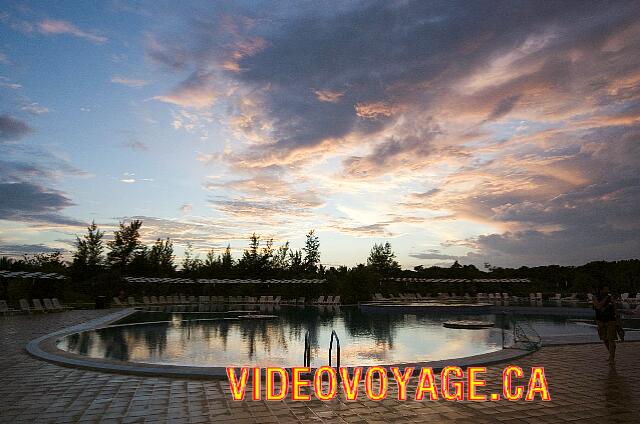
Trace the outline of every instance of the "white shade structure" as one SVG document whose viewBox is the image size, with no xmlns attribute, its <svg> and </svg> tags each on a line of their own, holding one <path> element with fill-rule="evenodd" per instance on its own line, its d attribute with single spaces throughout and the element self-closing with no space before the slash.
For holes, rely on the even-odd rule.
<svg viewBox="0 0 640 424">
<path fill-rule="evenodd" d="M 326 283 L 326 280 L 322 279 L 269 279 L 265 280 L 255 279 L 197 279 L 197 280 L 182 278 L 156 277 L 123 277 L 123 280 L 130 283 L 146 283 L 169 284 L 226 284 L 224 285 L 233 284 L 288 284 L 319 284 Z"/>
<path fill-rule="evenodd" d="M 528 283 L 531 281 L 526 278 L 492 279 L 444 279 L 422 278 L 388 278 L 387 281 L 391 281 L 409 283 Z"/>
<path fill-rule="evenodd" d="M 0 278 L 23 279 L 43 279 L 60 280 L 64 280 L 68 278 L 60 274 L 54 273 L 33 272 L 19 271 L 12 271 L 0 270 Z"/>
</svg>

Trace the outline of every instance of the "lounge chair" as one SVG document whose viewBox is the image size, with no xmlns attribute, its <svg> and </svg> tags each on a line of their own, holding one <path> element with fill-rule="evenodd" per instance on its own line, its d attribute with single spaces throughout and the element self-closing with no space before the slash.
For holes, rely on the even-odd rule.
<svg viewBox="0 0 640 424">
<path fill-rule="evenodd" d="M 567 302 L 578 302 L 577 293 L 572 293 L 571 295 L 567 297 L 564 297 L 560 300 Z"/>
<path fill-rule="evenodd" d="M 340 305 L 341 303 L 341 297 L 342 296 L 338 295 L 334 297 L 333 302 L 334 305 Z"/>
<path fill-rule="evenodd" d="M 324 304 L 325 302 L 325 296 L 323 295 L 316 299 L 313 303 L 316 304 Z"/>
<path fill-rule="evenodd" d="M 15 313 L 20 312 L 20 311 L 10 308 L 5 300 L 0 300 L 0 313 L 4 315 L 14 314 Z"/>
<path fill-rule="evenodd" d="M 299 297 L 296 302 L 297 305 L 304 305 L 306 300 L 305 297 Z"/>
<path fill-rule="evenodd" d="M 40 300 L 38 299 L 32 299 L 33 306 L 33 310 L 34 310 L 37 312 L 46 312 Z"/>
<path fill-rule="evenodd" d="M 143 302 L 145 306 L 149 306 L 150 304 L 150 300 L 148 296 L 144 296 L 142 297 L 143 301 Z"/>
<path fill-rule="evenodd" d="M 167 303 L 167 301 L 165 297 L 166 296 L 159 296 L 158 299 L 158 303 L 163 305 Z"/>
<path fill-rule="evenodd" d="M 537 292 L 536 295 L 536 300 L 540 302 L 542 302 L 543 298 L 543 297 L 541 292 Z"/>
<path fill-rule="evenodd" d="M 159 304 L 158 303 L 158 299 L 157 296 L 150 296 L 150 304 L 155 305 Z"/>
<path fill-rule="evenodd" d="M 188 301 L 189 303 L 193 304 L 197 303 L 196 301 L 196 297 L 194 296 L 189 296 Z"/>
<path fill-rule="evenodd" d="M 52 303 L 51 299 L 45 298 L 44 297 L 42 301 L 44 305 L 44 306 L 47 311 L 56 312 L 58 311 L 58 309 L 54 307 L 53 303 Z"/>
<path fill-rule="evenodd" d="M 180 303 L 185 304 L 189 303 L 188 302 L 187 297 L 184 295 L 180 295 L 179 297 Z"/>
<path fill-rule="evenodd" d="M 324 302 L 324 304 L 331 305 L 329 304 L 333 304 L 333 302 L 334 296 L 327 296 L 327 297 Z"/>
<path fill-rule="evenodd" d="M 276 304 L 279 304 L 281 301 L 281 296 L 276 296 L 274 300 L 275 305 Z"/>
<path fill-rule="evenodd" d="M 134 307 L 136 304 L 135 298 L 133 296 L 129 296 L 127 301 L 129 306 Z"/>
<path fill-rule="evenodd" d="M 592 302 L 593 300 L 593 294 L 591 293 L 587 293 L 587 298 L 589 302 Z"/>
<path fill-rule="evenodd" d="M 19 302 L 20 307 L 22 311 L 29 313 L 33 312 L 32 311 L 32 309 L 29 305 L 28 301 L 25 299 L 20 299 Z"/>
<path fill-rule="evenodd" d="M 58 298 L 53 297 L 51 300 L 54 307 L 55 308 L 60 311 L 69 310 L 74 308 L 71 307 L 67 307 L 61 304 L 61 303 Z"/>
<path fill-rule="evenodd" d="M 554 301 L 557 302 L 561 301 L 561 295 L 560 293 L 556 293 L 554 296 L 549 298 L 550 301 Z"/>
</svg>

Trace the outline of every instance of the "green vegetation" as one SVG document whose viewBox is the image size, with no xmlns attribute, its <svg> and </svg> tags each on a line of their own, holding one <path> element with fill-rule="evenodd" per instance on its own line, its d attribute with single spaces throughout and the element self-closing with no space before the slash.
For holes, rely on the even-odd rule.
<svg viewBox="0 0 640 424">
<path fill-rule="evenodd" d="M 461 265 L 457 261 L 450 267 L 416 267 L 412 270 L 402 270 L 389 242 L 374 245 L 365 264 L 327 268 L 321 265 L 320 239 L 312 229 L 306 236 L 305 246 L 300 250 L 291 249 L 288 242 L 276 247 L 272 239 L 263 240 L 260 235 L 252 234 L 247 247 L 239 259 L 233 258 L 229 244 L 221 253 L 211 250 L 201 259 L 189 244 L 179 270 L 175 261 L 172 240 L 158 238 L 152 246 L 145 246 L 141 240 L 142 221 L 136 220 L 121 224 L 105 247 L 103 241 L 104 234 L 93 222 L 87 229 L 87 233 L 76 239 L 76 249 L 71 263 L 64 262 L 60 252 L 38 254 L 20 259 L 0 257 L 0 269 L 63 273 L 71 280 L 49 284 L 47 290 L 56 292 L 61 297 L 87 300 L 98 294 L 113 296 L 122 288 L 129 294 L 149 293 L 160 294 L 157 290 L 164 290 L 166 294 L 175 293 L 176 287 L 166 287 L 135 285 L 122 282 L 121 276 L 175 277 L 190 278 L 247 278 L 268 279 L 323 278 L 328 284 L 296 289 L 292 287 L 216 287 L 216 294 L 255 295 L 261 290 L 274 295 L 279 290 L 288 290 L 282 294 L 290 297 L 301 296 L 311 297 L 322 294 L 340 294 L 345 301 L 366 300 L 373 293 L 419 292 L 423 294 L 448 293 L 507 292 L 517 295 L 526 295 L 530 292 L 557 293 L 588 293 L 601 284 L 608 284 L 615 293 L 629 292 L 633 294 L 640 291 L 640 260 L 635 259 L 613 262 L 593 262 L 580 266 L 557 266 L 521 267 L 516 269 L 495 267 L 487 263 L 482 271 L 473 265 Z M 497 283 L 410 283 L 391 281 L 392 277 L 456 279 L 488 279 L 528 278 L 532 283 L 516 283 L 506 287 Z M 178 289 L 195 295 L 199 293 L 197 284 L 187 289 Z M 22 290 L 32 293 L 34 285 L 25 283 Z M 5 280 L 2 290 L 7 299 L 7 284 Z"/>
</svg>

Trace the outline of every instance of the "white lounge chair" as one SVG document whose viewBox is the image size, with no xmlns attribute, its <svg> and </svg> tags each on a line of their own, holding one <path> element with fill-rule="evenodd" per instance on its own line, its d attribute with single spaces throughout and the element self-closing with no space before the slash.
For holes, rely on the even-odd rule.
<svg viewBox="0 0 640 424">
<path fill-rule="evenodd" d="M 4 315 L 8 315 L 16 313 L 21 311 L 10 308 L 5 300 L 0 300 L 0 313 Z"/>
<path fill-rule="evenodd" d="M 341 297 L 342 296 L 338 295 L 334 297 L 333 302 L 334 305 L 340 305 L 341 303 Z"/>
<path fill-rule="evenodd" d="M 561 295 L 560 293 L 556 293 L 554 296 L 549 298 L 550 301 L 554 301 L 557 302 L 561 301 Z"/>
<path fill-rule="evenodd" d="M 32 299 L 33 306 L 33 310 L 34 310 L 37 312 L 46 312 L 40 300 L 38 299 Z"/>
<path fill-rule="evenodd" d="M 274 300 L 275 305 L 276 304 L 279 304 L 281 301 L 281 296 L 276 296 Z"/>
<path fill-rule="evenodd" d="M 132 307 L 136 305 L 136 302 L 134 297 L 130 296 L 128 298 L 128 302 L 129 306 L 131 306 Z"/>
<path fill-rule="evenodd" d="M 578 302 L 577 293 L 572 293 L 571 295 L 567 297 L 563 297 L 561 300 L 565 302 Z"/>
<path fill-rule="evenodd" d="M 32 311 L 32 309 L 29 305 L 28 301 L 25 299 L 20 299 L 19 302 L 20 307 L 22 311 L 29 313 L 33 312 Z"/>
<path fill-rule="evenodd" d="M 143 299 L 143 303 L 145 306 L 149 306 L 150 304 L 150 300 L 148 296 L 143 296 L 142 299 Z"/>
<path fill-rule="evenodd" d="M 305 297 L 299 297 L 296 302 L 297 305 L 304 305 L 306 300 Z"/>
<path fill-rule="evenodd" d="M 47 311 L 55 312 L 59 310 L 58 309 L 54 307 L 53 303 L 52 303 L 51 299 L 45 298 L 44 297 L 42 301 L 44 305 L 44 306 Z"/>
<path fill-rule="evenodd" d="M 325 295 L 321 296 L 312 303 L 316 304 L 324 304 L 325 302 L 325 296 L 323 296 Z"/>
<path fill-rule="evenodd" d="M 152 305 L 156 305 L 158 304 L 158 300 L 157 296 L 152 295 L 151 297 L 150 295 L 150 302 Z"/>
<path fill-rule="evenodd" d="M 325 300 L 324 304 L 329 304 L 327 305 L 333 304 L 333 302 L 334 296 L 327 296 L 327 298 Z"/>
<path fill-rule="evenodd" d="M 62 303 L 58 300 L 60 299 L 54 297 L 54 298 L 51 299 L 53 305 L 57 310 L 62 311 L 66 310 L 73 309 L 72 307 L 67 307 L 61 304 Z"/>
</svg>

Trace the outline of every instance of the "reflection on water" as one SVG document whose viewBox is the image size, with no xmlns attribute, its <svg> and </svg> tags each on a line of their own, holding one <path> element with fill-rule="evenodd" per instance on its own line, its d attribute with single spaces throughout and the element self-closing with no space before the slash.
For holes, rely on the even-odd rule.
<svg viewBox="0 0 640 424">
<path fill-rule="evenodd" d="M 268 319 L 237 319 L 247 312 L 185 313 L 139 312 L 133 317 L 133 321 L 149 323 L 120 325 L 68 336 L 58 342 L 60 349 L 92 357 L 136 362 L 201 366 L 301 366 L 304 349 L 304 333 L 309 330 L 312 352 L 312 367 L 328 364 L 328 350 L 331 331 L 335 329 L 340 338 L 343 365 L 371 365 L 433 360 L 467 356 L 500 350 L 502 342 L 500 329 L 465 330 L 443 328 L 441 322 L 452 319 L 472 319 L 495 320 L 493 315 L 459 317 L 449 314 L 445 316 L 430 314 L 365 314 L 356 307 L 282 307 L 273 312 L 278 318 Z"/>
</svg>

